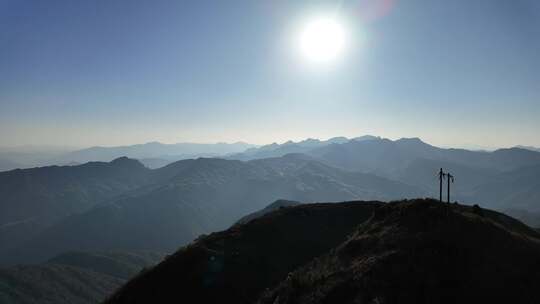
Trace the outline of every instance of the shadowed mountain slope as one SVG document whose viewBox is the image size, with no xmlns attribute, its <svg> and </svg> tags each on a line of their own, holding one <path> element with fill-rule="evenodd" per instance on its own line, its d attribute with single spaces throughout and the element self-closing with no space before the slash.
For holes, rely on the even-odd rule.
<svg viewBox="0 0 540 304">
<path fill-rule="evenodd" d="M 10 263 L 40 262 L 62 252 L 74 250 L 91 251 L 150 251 L 171 252 L 193 240 L 201 234 L 226 229 L 245 215 L 262 209 L 270 202 L 283 198 L 305 202 L 322 201 L 339 201 L 357 199 L 388 200 L 421 196 L 423 192 L 413 187 L 368 174 L 352 172 L 330 167 L 303 155 L 288 155 L 284 157 L 246 162 L 220 159 L 202 159 L 181 161 L 151 172 L 154 183 L 127 193 L 109 203 L 97 206 L 86 212 L 71 216 L 50 227 L 31 240 L 6 254 L 4 260 Z"/>
<path fill-rule="evenodd" d="M 49 218 L 57 218 L 57 213 L 61 215 L 80 211 L 101 201 L 142 185 L 147 181 L 149 170 L 137 161 L 123 157 L 109 163 L 93 162 L 77 166 L 56 166 L 27 169 L 19 169 L 0 173 L 0 193 L 4 194 L 0 208 L 0 225 L 5 225 L 11 222 L 21 221 L 32 217 L 44 221 Z"/>
<path fill-rule="evenodd" d="M 152 252 L 68 252 L 59 255 L 49 260 L 47 264 L 58 264 L 81 268 L 127 280 L 142 269 L 155 264 L 163 258 L 164 254 Z"/>
<path fill-rule="evenodd" d="M 98 204 L 126 192 L 137 188 L 149 182 L 149 170 L 137 161 L 123 157 L 109 163 L 93 162 L 78 166 L 56 166 L 0 172 L 0 238 L 1 250 L 14 247 L 33 236 L 46 227 L 69 215 L 85 211 Z"/>
<path fill-rule="evenodd" d="M 540 212 L 540 164 L 539 165 L 524 167 L 501 174 L 490 180 L 476 187 L 472 199 L 483 202 L 490 201 L 492 206 L 499 209 L 518 209 L 536 213 Z"/>
<path fill-rule="evenodd" d="M 474 303 L 539 303 L 540 297 L 537 291 L 540 286 L 540 241 L 538 233 L 517 221 L 504 215 L 483 209 L 458 206 L 449 207 L 432 201 L 415 201 L 389 204 L 376 211 L 374 217 L 359 227 L 349 239 L 334 250 L 294 272 L 275 289 L 266 293 L 259 303 Z"/>
<path fill-rule="evenodd" d="M 159 265 L 131 281 L 111 297 L 107 303 L 161 303 L 193 299 L 200 303 L 252 303 L 264 289 L 277 283 L 290 271 L 342 242 L 357 224 L 367 220 L 380 203 L 364 202 L 345 203 L 300 205 L 295 207 L 280 209 L 242 225 L 237 225 L 225 231 L 212 234 L 201 238 L 169 257 Z"/>
<path fill-rule="evenodd" d="M 540 285 L 540 235 L 529 227 L 503 214 L 476 207 L 441 204 L 432 200 L 414 200 L 387 204 L 358 202 L 334 204 L 311 204 L 279 209 L 242 225 L 236 225 L 228 230 L 203 237 L 183 248 L 154 268 L 130 281 L 104 303 L 137 303 L 177 301 L 194 298 L 199 303 L 488 303 L 537 303 L 540 297 L 537 292 Z"/>
</svg>

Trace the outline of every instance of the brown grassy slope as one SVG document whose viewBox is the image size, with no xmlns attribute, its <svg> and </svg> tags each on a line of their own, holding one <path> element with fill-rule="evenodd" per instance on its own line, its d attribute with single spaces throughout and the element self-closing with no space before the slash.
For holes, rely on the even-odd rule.
<svg viewBox="0 0 540 304">
<path fill-rule="evenodd" d="M 185 303 L 253 303 L 265 289 L 274 286 L 286 277 L 288 273 L 343 242 L 348 234 L 352 233 L 355 227 L 372 216 L 373 212 L 382 203 L 374 202 L 349 202 L 347 203 L 302 205 L 278 210 L 243 225 L 237 225 L 225 231 L 202 237 L 190 245 L 180 250 L 155 267 L 132 280 L 110 297 L 106 303 L 168 303 L 172 302 Z"/>
<path fill-rule="evenodd" d="M 274 289 L 265 293 L 259 302 L 265 303 L 412 303 L 540 303 L 540 245 L 539 234 L 521 223 L 499 213 L 476 208 L 454 205 L 448 206 L 428 199 L 388 204 L 380 208 L 370 220 L 365 223 L 346 241 L 335 249 L 296 271 Z"/>
</svg>

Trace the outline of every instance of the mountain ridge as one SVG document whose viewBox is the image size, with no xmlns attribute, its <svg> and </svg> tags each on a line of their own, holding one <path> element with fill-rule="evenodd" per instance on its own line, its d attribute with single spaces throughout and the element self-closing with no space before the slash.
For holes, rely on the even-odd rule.
<svg viewBox="0 0 540 304">
<path fill-rule="evenodd" d="M 540 235 L 519 222 L 491 211 L 477 208 L 440 204 L 433 201 L 420 201 L 388 204 L 376 210 L 374 216 L 364 223 L 342 244 L 332 251 L 295 271 L 275 289 L 266 293 L 258 303 L 445 303 L 535 303 L 540 297 L 536 292 L 540 284 Z"/>
<path fill-rule="evenodd" d="M 19 249 L 44 239 L 51 240 L 43 245 L 46 250 L 29 250 L 31 254 L 51 251 L 49 256 L 42 256 L 38 261 L 64 251 L 79 248 L 63 246 L 61 240 L 86 250 L 114 249 L 115 244 L 129 245 L 125 250 L 143 250 L 152 248 L 142 246 L 130 237 L 121 237 L 121 231 L 140 231 L 135 222 L 150 226 L 145 239 L 152 240 L 147 246 L 156 245 L 156 236 L 162 234 L 169 235 L 169 243 L 156 249 L 168 251 L 195 238 L 201 233 L 224 229 L 246 214 L 257 211 L 277 199 L 287 199 L 305 202 L 324 201 L 340 201 L 356 199 L 391 200 L 434 195 L 438 192 L 436 172 L 442 167 L 456 176 L 456 182 L 452 187 L 452 200 L 468 203 L 479 203 L 483 206 L 500 210 L 514 209 L 514 214 L 525 214 L 519 210 L 538 213 L 540 194 L 540 153 L 518 149 L 508 149 L 491 152 L 476 152 L 459 149 L 441 149 L 425 143 L 417 138 L 392 140 L 369 136 L 360 140 L 330 139 L 337 142 L 321 145 L 321 141 L 313 139 L 302 141 L 312 149 L 305 153 L 288 153 L 283 156 L 245 161 L 221 158 L 202 158 L 177 161 L 158 169 L 147 169 L 138 161 L 122 157 L 108 163 L 92 162 L 77 166 L 57 166 L 0 172 L 0 194 L 3 200 L 0 204 L 0 241 L 8 245 L 0 250 L 0 258 L 10 254 L 21 259 L 25 254 L 15 254 Z M 112 229 L 107 241 L 93 243 L 73 235 L 76 231 L 93 235 L 96 240 L 106 240 L 99 230 L 101 224 Z M 173 224 L 172 213 L 182 218 L 182 225 Z M 184 232 L 173 235 L 164 228 Z M 535 218 L 522 216 L 528 221 Z M 160 216 L 168 220 L 159 222 Z"/>
<path fill-rule="evenodd" d="M 207 236 L 203 236 L 180 250 L 152 269 L 130 281 L 110 297 L 105 303 L 145 303 L 150 300 L 159 302 L 195 298 L 201 303 L 225 302 L 230 303 L 378 303 L 453 303 L 452 298 L 471 304 L 482 296 L 494 303 L 504 303 L 513 296 L 513 303 L 530 303 L 526 299 L 534 299 L 540 273 L 540 234 L 520 222 L 500 213 L 477 207 L 439 203 L 433 200 L 409 200 L 390 203 L 364 202 L 306 204 L 278 209 L 253 220 Z M 513 271 L 499 257 L 511 257 L 514 253 L 521 259 Z M 455 277 L 459 271 L 471 275 L 470 288 Z M 475 263 L 489 264 L 503 272 L 496 276 L 488 267 L 474 268 Z M 451 291 L 445 292 L 445 281 L 454 293 L 454 297 L 444 299 Z M 495 246 L 503 252 L 487 257 Z M 449 275 L 448 282 L 436 271 Z M 501 288 L 494 290 L 489 289 L 490 283 Z M 455 254 L 450 244 L 454 244 L 458 250 Z M 500 247 L 500 242 L 513 245 Z M 429 274 L 428 279 L 421 276 L 424 272 Z M 483 284 L 480 279 L 486 279 L 489 283 Z M 392 267 L 398 269 L 398 273 L 392 272 Z M 518 279 L 524 273 L 526 279 Z M 444 261 L 436 259 L 439 254 Z M 405 263 L 409 257 L 412 264 Z M 411 277 L 404 278 L 410 271 Z M 394 285 L 384 285 L 387 281 Z M 337 227 L 345 222 L 346 226 Z"/>
<path fill-rule="evenodd" d="M 271 282 L 277 282 L 290 271 L 310 259 L 340 243 L 359 221 L 369 219 L 379 202 L 347 202 L 345 203 L 328 203 L 300 205 L 271 212 L 242 225 L 236 225 L 225 231 L 217 232 L 201 237 L 189 245 L 176 252 L 154 268 L 130 281 L 109 298 L 105 303 L 147 303 L 148 301 L 165 302 L 177 299 L 178 292 L 181 291 L 183 299 L 196 299 L 200 303 L 249 303 Z M 126 293 L 137 289 L 136 293 Z"/>
<path fill-rule="evenodd" d="M 383 199 L 388 200 L 423 195 L 421 191 L 416 188 L 365 173 L 348 172 L 325 165 L 301 155 L 290 155 L 285 157 L 244 162 L 235 160 L 209 159 L 184 160 L 150 172 L 151 179 L 159 182 L 125 193 L 118 198 L 96 206 L 85 212 L 73 215 L 42 231 L 38 235 L 10 251 L 4 252 L 3 257 L 4 263 L 38 262 L 58 253 L 75 249 L 87 251 L 104 250 L 121 250 L 132 251 L 149 250 L 169 252 L 187 243 L 202 234 L 227 228 L 246 214 L 257 211 L 271 202 L 283 197 L 306 202 L 318 200 L 334 201 L 354 199 Z"/>
</svg>

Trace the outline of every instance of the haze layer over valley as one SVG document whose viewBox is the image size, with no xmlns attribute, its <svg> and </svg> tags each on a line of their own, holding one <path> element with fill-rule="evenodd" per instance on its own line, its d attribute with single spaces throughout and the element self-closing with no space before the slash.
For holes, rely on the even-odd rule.
<svg viewBox="0 0 540 304">
<path fill-rule="evenodd" d="M 415 138 L 405 138 L 394 141 L 374 136 L 362 136 L 351 139 L 338 137 L 323 141 L 313 139 L 249 148 L 239 153 L 227 153 L 221 158 L 202 158 L 181 160 L 157 169 L 149 169 L 138 160 L 122 157 L 109 162 L 91 162 L 80 165 L 46 167 L 0 172 L 0 194 L 3 198 L 1 206 L 0 239 L 4 245 L 0 252 L 0 262 L 6 265 L 15 263 L 42 262 L 60 253 L 73 250 L 96 251 L 138 251 L 143 250 L 170 252 L 203 234 L 227 228 L 248 213 L 254 212 L 279 199 L 286 199 L 303 202 L 358 200 L 392 200 L 421 197 L 438 197 L 438 168 L 443 167 L 453 173 L 457 180 L 452 186 L 452 200 L 508 212 L 533 225 L 538 223 L 540 192 L 540 153 L 520 148 L 500 149 L 492 152 L 437 148 Z"/>
</svg>

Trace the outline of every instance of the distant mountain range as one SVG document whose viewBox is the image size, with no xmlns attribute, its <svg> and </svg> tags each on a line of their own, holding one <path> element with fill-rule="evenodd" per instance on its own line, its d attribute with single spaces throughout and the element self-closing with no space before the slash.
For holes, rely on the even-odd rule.
<svg viewBox="0 0 540 304">
<path fill-rule="evenodd" d="M 281 199 L 303 202 L 357 200 L 379 200 L 386 201 L 409 198 L 438 196 L 437 172 L 441 167 L 453 173 L 457 180 L 452 186 L 452 200 L 503 210 L 511 210 L 518 216 L 540 212 L 540 153 L 518 148 L 502 149 L 491 152 L 470 151 L 461 149 L 443 149 L 429 145 L 416 138 L 393 141 L 371 136 L 352 139 L 336 138 L 325 141 L 314 140 L 255 148 L 240 154 L 230 154 L 227 159 L 207 158 L 181 160 L 157 169 L 149 169 L 136 160 L 124 157 L 108 162 L 92 162 L 81 165 L 57 166 L 0 172 L 0 262 L 4 264 L 42 262 L 62 252 L 73 250 L 94 251 L 151 251 L 170 252 L 204 234 L 227 228 L 247 214 L 259 211 L 269 203 Z M 522 216 L 523 220 L 531 221 L 532 216 Z"/>
<path fill-rule="evenodd" d="M 123 156 L 136 159 L 158 159 L 172 162 L 184 159 L 203 157 L 210 157 L 227 155 L 233 153 L 237 153 L 253 147 L 255 145 L 239 142 L 230 144 L 226 143 L 207 144 L 191 143 L 163 144 L 158 142 L 151 142 L 149 143 L 129 146 L 109 147 L 93 147 L 68 153 L 60 157 L 58 161 L 68 162 L 109 161 Z"/>
<path fill-rule="evenodd" d="M 280 157 L 292 153 L 308 153 L 315 149 L 335 144 L 343 144 L 352 141 L 359 141 L 380 139 L 381 138 L 370 135 L 363 136 L 350 139 L 343 137 L 335 137 L 323 141 L 316 139 L 308 139 L 298 142 L 288 141 L 282 144 L 273 143 L 273 144 L 263 146 L 249 149 L 242 153 L 233 154 L 228 156 L 229 159 L 249 160 L 265 158 Z"/>
<path fill-rule="evenodd" d="M 150 270 L 131 280 L 107 299 L 106 304 L 183 302 L 187 299 L 197 299 L 197 303 L 387 303 L 534 303 L 540 301 L 537 289 L 540 285 L 540 234 L 518 221 L 503 214 L 480 208 L 453 204 L 448 205 L 432 200 L 413 200 L 384 204 L 380 202 L 355 202 L 302 205 L 280 208 L 227 230 L 204 236 L 178 251 Z"/>
<path fill-rule="evenodd" d="M 94 161 L 108 162 L 120 157 L 126 157 L 138 159 L 146 166 L 150 168 L 156 168 L 164 166 L 175 161 L 192 158 L 224 156 L 230 154 L 242 152 L 256 146 L 242 142 L 209 144 L 191 143 L 163 144 L 158 142 L 150 142 L 150 143 L 131 145 L 127 146 L 105 147 L 99 147 L 99 146 L 76 150 L 67 151 L 67 148 L 55 149 L 48 147 L 34 147 L 6 148 L 0 149 L 0 171 L 5 171 L 20 168 L 28 168 L 51 165 L 74 165 Z"/>
<path fill-rule="evenodd" d="M 436 172 L 442 167 L 456 176 L 456 183 L 452 185 L 454 199 L 471 203 L 479 202 L 501 210 L 510 207 L 514 208 L 540 210 L 540 200 L 538 199 L 540 178 L 540 171 L 537 166 L 540 162 L 540 153 L 522 148 L 499 149 L 492 152 L 437 148 L 425 143 L 417 138 L 405 138 L 394 141 L 371 136 L 349 140 L 331 140 L 325 143 L 319 142 L 310 145 L 290 143 L 285 145 L 275 145 L 253 149 L 251 153 L 230 156 L 242 159 L 270 155 L 278 157 L 287 152 L 302 150 L 302 152 L 327 165 L 345 170 L 368 173 L 394 180 L 417 187 L 428 193 L 438 193 L 438 186 Z"/>
<path fill-rule="evenodd" d="M 268 145 L 258 146 L 242 142 L 209 144 L 191 143 L 164 144 L 157 142 L 124 146 L 101 147 L 99 146 L 75 150 L 65 147 L 58 148 L 52 147 L 34 147 L 0 148 L 0 172 L 20 168 L 28 168 L 52 165 L 76 165 L 94 161 L 108 162 L 123 156 L 136 159 L 151 169 L 159 168 L 179 160 L 203 157 L 218 157 L 230 159 L 247 160 L 276 157 L 292 153 L 304 153 L 309 154 L 314 150 L 337 144 L 375 140 L 385 140 L 377 136 L 365 135 L 353 138 L 339 137 L 322 140 L 310 138 L 299 142 L 288 141 L 282 144 L 274 143 Z M 516 146 L 516 148 L 538 152 L 540 148 L 528 146 Z"/>
</svg>

